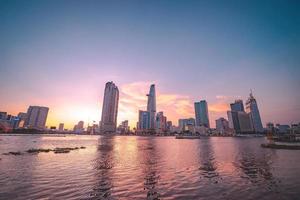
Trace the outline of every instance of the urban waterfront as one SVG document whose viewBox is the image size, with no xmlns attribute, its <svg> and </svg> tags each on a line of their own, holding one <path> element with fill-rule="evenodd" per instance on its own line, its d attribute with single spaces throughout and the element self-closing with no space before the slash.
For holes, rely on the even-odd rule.
<svg viewBox="0 0 300 200">
<path fill-rule="evenodd" d="M 290 199 L 298 199 L 300 188 L 300 162 L 299 151 L 265 149 L 260 147 L 260 144 L 265 142 L 265 138 L 210 137 L 197 140 L 177 140 L 173 137 L 120 136 L 38 135 L 1 135 L 0 140 L 0 199 L 156 199 Z M 43 152 L 34 154 L 26 153 L 28 149 L 36 148 L 77 147 L 83 146 L 87 148 L 72 151 L 68 153 L 56 154 L 52 152 L 47 153 Z M 4 155 L 4 153 L 21 151 L 22 155 Z"/>
</svg>

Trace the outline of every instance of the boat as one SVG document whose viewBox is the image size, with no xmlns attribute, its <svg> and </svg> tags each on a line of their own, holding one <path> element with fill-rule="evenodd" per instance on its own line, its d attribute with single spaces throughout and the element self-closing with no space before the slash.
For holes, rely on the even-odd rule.
<svg viewBox="0 0 300 200">
<path fill-rule="evenodd" d="M 198 135 L 177 135 L 179 134 L 175 135 L 175 139 L 200 139 L 200 136 Z"/>
<path fill-rule="evenodd" d="M 296 150 L 300 150 L 300 141 L 296 139 L 295 135 L 287 134 L 289 135 L 277 136 L 273 136 L 273 134 L 271 132 L 267 134 L 267 138 L 269 141 L 269 143 L 260 144 L 262 145 L 260 146 L 264 148 L 281 149 Z"/>
</svg>

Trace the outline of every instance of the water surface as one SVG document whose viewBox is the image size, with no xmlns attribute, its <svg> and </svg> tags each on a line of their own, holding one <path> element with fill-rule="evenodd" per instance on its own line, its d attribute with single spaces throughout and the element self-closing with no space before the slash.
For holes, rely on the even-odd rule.
<svg viewBox="0 0 300 200">
<path fill-rule="evenodd" d="M 0 136 L 0 199 L 156 199 L 265 199 L 299 199 L 300 193 L 300 151 L 268 149 L 261 148 L 260 144 L 265 142 L 265 138 L 209 138 L 197 140 L 177 140 L 172 137 L 152 137 L 118 136 L 111 137 L 97 136 L 68 136 L 64 137 L 35 135 L 29 136 Z M 66 154 L 56 154 L 52 152 L 35 154 L 11 155 L 2 155 L 10 151 L 19 151 L 24 152 L 31 148 L 79 147 L 83 145 L 87 148 L 72 151 Z"/>
</svg>

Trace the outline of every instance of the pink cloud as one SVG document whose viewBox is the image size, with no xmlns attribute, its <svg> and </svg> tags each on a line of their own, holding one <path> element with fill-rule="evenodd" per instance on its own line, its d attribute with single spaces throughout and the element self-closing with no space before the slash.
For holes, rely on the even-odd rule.
<svg viewBox="0 0 300 200">
<path fill-rule="evenodd" d="M 138 110 L 146 110 L 147 102 L 147 97 L 146 95 L 149 91 L 150 85 L 154 82 L 148 81 L 143 82 L 136 82 L 125 84 L 120 87 L 119 114 L 119 122 L 126 119 L 130 121 L 131 126 L 135 126 L 138 119 Z M 157 112 L 163 111 L 166 116 L 170 120 L 177 125 L 178 119 L 182 118 L 195 117 L 194 110 L 194 103 L 190 96 L 180 94 L 164 93 L 160 91 L 157 84 L 156 90 L 157 102 Z M 221 116 L 226 117 L 226 113 L 229 108 L 229 104 L 232 100 L 238 98 L 236 97 L 220 95 L 219 94 L 214 102 L 208 102 L 208 107 L 210 120 L 212 125 L 214 125 L 214 121 Z"/>
</svg>

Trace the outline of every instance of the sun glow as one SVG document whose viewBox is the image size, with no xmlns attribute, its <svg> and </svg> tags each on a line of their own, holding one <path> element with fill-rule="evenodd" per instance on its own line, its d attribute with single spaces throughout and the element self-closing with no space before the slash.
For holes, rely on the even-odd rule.
<svg viewBox="0 0 300 200">
<path fill-rule="evenodd" d="M 65 128 L 72 129 L 80 120 L 84 121 L 84 126 L 94 123 L 98 124 L 101 119 L 102 105 L 102 98 L 99 94 L 99 99 L 79 99 L 75 102 L 71 102 L 67 100 L 59 103 L 70 102 L 70 104 L 58 104 L 51 105 L 48 117 L 47 126 L 58 126 L 59 123 L 65 123 Z M 146 110 L 147 100 L 146 94 L 149 92 L 149 86 L 154 82 L 135 82 L 124 84 L 119 86 L 120 96 L 119 96 L 118 119 L 117 126 L 123 121 L 128 119 L 130 128 L 136 127 L 136 123 L 138 120 L 138 110 Z M 179 118 L 183 118 L 194 117 L 193 99 L 189 96 L 180 94 L 162 93 L 157 86 L 157 112 L 163 111 L 169 121 L 170 120 L 176 125 Z M 214 124 L 214 120 L 221 114 L 225 116 L 229 106 L 225 97 L 220 98 L 218 95 L 215 102 L 208 102 L 209 108 L 209 115 L 211 124 Z"/>
</svg>

